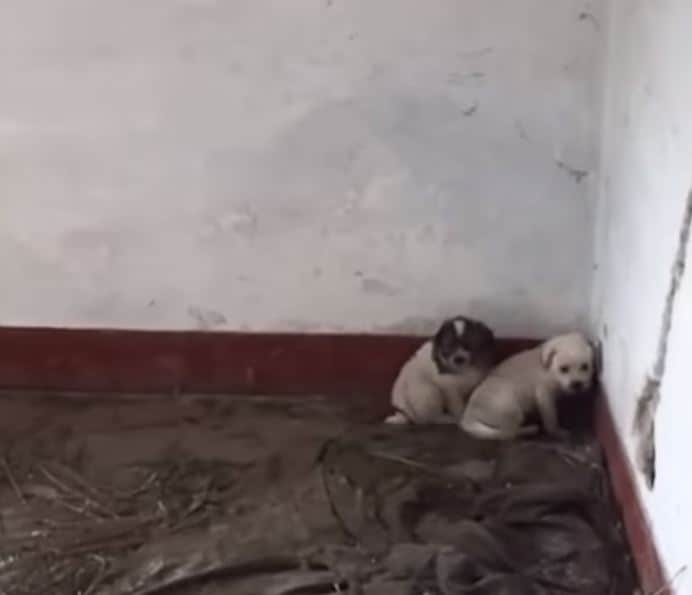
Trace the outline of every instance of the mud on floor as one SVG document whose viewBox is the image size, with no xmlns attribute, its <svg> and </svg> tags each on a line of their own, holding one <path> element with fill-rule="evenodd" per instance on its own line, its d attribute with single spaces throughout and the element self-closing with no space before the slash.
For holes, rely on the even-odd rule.
<svg viewBox="0 0 692 595">
<path fill-rule="evenodd" d="M 352 424 L 353 412 L 337 403 L 319 399 L 255 398 L 158 398 L 106 399 L 0 397 L 2 447 L 0 495 L 0 592 L 9 595 L 183 595 L 293 595 L 329 593 L 395 595 L 633 594 L 634 584 L 630 561 L 613 508 L 599 450 L 589 438 L 568 445 L 539 441 L 499 445 L 474 441 L 451 427 L 407 429 Z"/>
</svg>

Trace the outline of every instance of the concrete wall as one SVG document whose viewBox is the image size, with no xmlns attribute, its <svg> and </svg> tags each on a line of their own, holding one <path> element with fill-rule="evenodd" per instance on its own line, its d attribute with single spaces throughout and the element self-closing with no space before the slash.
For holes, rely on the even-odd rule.
<svg viewBox="0 0 692 595">
<path fill-rule="evenodd" d="M 692 411 L 689 372 L 692 349 L 692 282 L 689 271 L 683 276 L 675 294 L 668 296 L 680 232 L 692 183 L 692 81 L 690 61 L 692 57 L 692 4 L 687 0 L 671 0 L 653 3 L 645 0 L 612 0 L 609 18 L 607 84 L 603 128 L 603 158 L 601 163 L 593 307 L 597 330 L 603 340 L 605 361 L 604 379 L 616 422 L 634 462 L 637 440 L 631 431 L 636 405 L 648 378 L 661 374 L 660 403 L 655 417 L 656 479 L 651 492 L 639 475 L 641 492 L 669 575 L 692 563 L 692 507 L 692 479 L 689 472 L 692 437 L 689 427 Z M 678 581 L 678 593 L 692 594 L 692 577 L 689 570 Z M 687 245 L 676 258 L 678 274 L 691 249 Z M 672 327 L 669 334 L 664 333 L 667 296 Z M 665 364 L 656 370 L 657 359 Z"/>
<path fill-rule="evenodd" d="M 600 15 L 589 1 L 327 0 L 118 0 L 10 0 L 0 6 L 0 269 L 3 273 L 0 324 L 181 328 L 332 330 L 423 330 L 427 319 L 463 311 L 486 317 L 504 334 L 544 333 L 584 321 L 590 245 L 589 173 L 596 162 L 597 67 L 601 29 Z"/>
</svg>

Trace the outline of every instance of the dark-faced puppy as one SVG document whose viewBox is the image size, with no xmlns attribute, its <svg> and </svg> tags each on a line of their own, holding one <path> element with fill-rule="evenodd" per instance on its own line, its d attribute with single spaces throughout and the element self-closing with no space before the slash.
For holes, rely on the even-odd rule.
<svg viewBox="0 0 692 595">
<path fill-rule="evenodd" d="M 441 374 L 463 374 L 469 365 L 485 367 L 492 366 L 495 352 L 495 338 L 493 332 L 483 323 L 463 316 L 459 316 L 445 321 L 441 326 L 433 339 L 432 356 Z"/>
<path fill-rule="evenodd" d="M 462 316 L 458 316 L 443 322 L 434 337 L 425 343 L 403 367 L 393 386 L 391 402 L 397 413 L 386 419 L 387 423 L 458 423 L 463 412 L 466 400 L 472 391 L 485 377 L 493 364 L 495 353 L 495 338 L 493 333 L 484 323 Z"/>
</svg>

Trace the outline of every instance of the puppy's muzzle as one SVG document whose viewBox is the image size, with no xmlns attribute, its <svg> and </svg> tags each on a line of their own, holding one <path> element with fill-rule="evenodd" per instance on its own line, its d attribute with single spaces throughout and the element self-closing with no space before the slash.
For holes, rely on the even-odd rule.
<svg viewBox="0 0 692 595">
<path fill-rule="evenodd" d="M 469 359 L 467 356 L 460 354 L 456 354 L 452 359 L 453 364 L 457 366 L 462 366 L 468 363 Z"/>
<path fill-rule="evenodd" d="M 586 389 L 586 385 L 581 381 L 573 381 L 569 383 L 569 387 L 570 391 L 574 393 L 578 393 L 583 391 Z"/>
</svg>

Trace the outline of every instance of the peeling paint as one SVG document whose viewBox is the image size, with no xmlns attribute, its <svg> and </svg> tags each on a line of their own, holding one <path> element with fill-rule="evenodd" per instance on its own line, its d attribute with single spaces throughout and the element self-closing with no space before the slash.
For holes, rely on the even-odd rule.
<svg viewBox="0 0 692 595">
<path fill-rule="evenodd" d="M 686 262 L 692 223 L 692 190 L 688 195 L 679 230 L 678 241 L 662 316 L 655 359 L 651 374 L 647 376 L 645 383 L 637 403 L 633 426 L 638 438 L 637 457 L 637 464 L 640 471 L 644 476 L 649 490 L 654 488 L 656 476 L 656 459 L 655 420 L 661 397 L 660 389 L 665 376 L 669 341 L 678 293 L 686 270 Z"/>
<path fill-rule="evenodd" d="M 689 108 L 692 101 L 692 78 L 684 76 L 692 49 L 689 27 L 692 17 L 692 4 L 685 2 L 651 2 L 647 0 L 611 0 L 606 20 L 601 18 L 608 40 L 602 127 L 602 156 L 594 186 L 599 192 L 595 256 L 601 267 L 594 275 L 593 325 L 609 338 L 604 342 L 603 386 L 625 452 L 635 471 L 635 485 L 667 577 L 674 577 L 678 569 L 690 563 L 690 535 L 679 528 L 692 526 L 692 483 L 687 472 L 689 455 L 692 445 L 689 353 L 692 345 L 692 275 L 682 273 L 689 264 L 691 245 L 687 249 L 687 264 L 682 253 L 689 218 L 692 151 L 692 121 Z M 675 586 L 680 593 L 690 592 L 689 580 Z M 668 132 L 674 125 L 680 128 L 680 137 L 672 140 Z M 566 162 L 584 163 L 569 155 Z M 644 89 L 651 83 L 651 95 Z"/>
</svg>

